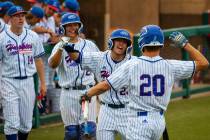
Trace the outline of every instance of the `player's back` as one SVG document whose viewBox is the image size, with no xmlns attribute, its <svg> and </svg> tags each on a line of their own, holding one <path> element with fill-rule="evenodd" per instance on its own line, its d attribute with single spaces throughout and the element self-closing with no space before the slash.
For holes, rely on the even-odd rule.
<svg viewBox="0 0 210 140">
<path fill-rule="evenodd" d="M 155 111 L 166 110 L 167 106 L 169 102 L 172 90 L 173 84 L 175 80 L 187 78 L 191 76 L 194 70 L 194 66 L 193 61 L 185 61 L 169 60 L 165 60 L 159 56 L 154 57 L 150 57 L 142 56 L 130 62 L 132 66 L 131 67 L 129 72 L 130 74 L 130 88 L 131 96 L 130 96 L 132 101 L 129 105 L 132 109 L 146 111 Z M 184 72 L 180 72 L 178 71 L 183 71 Z"/>
</svg>

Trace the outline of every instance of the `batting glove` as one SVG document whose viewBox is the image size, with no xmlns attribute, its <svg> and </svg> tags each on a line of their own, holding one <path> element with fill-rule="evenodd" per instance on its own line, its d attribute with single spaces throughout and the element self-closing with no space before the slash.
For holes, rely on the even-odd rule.
<svg viewBox="0 0 210 140">
<path fill-rule="evenodd" d="M 79 103 L 82 104 L 83 101 L 87 101 L 91 102 L 91 97 L 88 97 L 87 94 L 85 94 L 81 96 L 80 97 Z"/>
<path fill-rule="evenodd" d="M 69 43 L 65 44 L 63 45 L 65 46 L 63 46 L 66 52 L 69 53 L 71 52 L 75 52 L 74 48 L 75 44 Z"/>
<path fill-rule="evenodd" d="M 175 46 L 183 48 L 184 46 L 185 48 L 185 45 L 189 42 L 183 34 L 179 32 L 174 32 L 169 35 L 169 39 L 175 44 Z"/>
<path fill-rule="evenodd" d="M 42 108 L 43 108 L 42 101 L 44 98 L 44 96 L 40 94 L 37 96 L 37 105 L 39 109 Z"/>
</svg>

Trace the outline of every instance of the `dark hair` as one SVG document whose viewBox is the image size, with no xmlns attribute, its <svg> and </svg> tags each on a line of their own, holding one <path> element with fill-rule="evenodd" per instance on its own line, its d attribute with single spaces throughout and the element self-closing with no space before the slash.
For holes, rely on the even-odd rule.
<svg viewBox="0 0 210 140">
<path fill-rule="evenodd" d="M 149 52 L 156 51 L 162 48 L 162 46 L 146 46 L 142 49 L 143 53 L 145 50 Z"/>
</svg>

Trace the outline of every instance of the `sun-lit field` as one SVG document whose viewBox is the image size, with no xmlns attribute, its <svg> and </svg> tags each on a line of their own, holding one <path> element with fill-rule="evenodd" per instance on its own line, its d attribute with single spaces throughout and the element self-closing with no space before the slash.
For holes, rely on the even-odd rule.
<svg viewBox="0 0 210 140">
<path fill-rule="evenodd" d="M 170 138 L 170 140 L 209 140 L 210 138 L 210 132 L 209 134 L 210 126 L 210 96 L 204 96 L 204 97 L 182 100 L 174 101 L 170 103 L 166 116 L 167 126 Z M 62 124 L 54 124 L 56 125 L 45 126 L 41 128 L 37 129 L 33 129 L 33 130 L 30 135 L 29 140 L 63 140 L 63 136 L 64 130 Z M 0 140 L 4 139 L 3 135 L 0 135 Z M 120 140 L 120 138 L 117 138 L 117 140 Z"/>
</svg>

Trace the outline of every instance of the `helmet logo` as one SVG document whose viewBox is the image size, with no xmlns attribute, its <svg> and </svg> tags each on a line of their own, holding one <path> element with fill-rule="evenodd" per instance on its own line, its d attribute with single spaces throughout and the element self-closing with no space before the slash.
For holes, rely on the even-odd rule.
<svg viewBox="0 0 210 140">
<path fill-rule="evenodd" d="M 69 14 L 68 19 L 73 19 L 77 17 L 74 15 L 70 15 Z"/>
<path fill-rule="evenodd" d="M 145 27 L 143 27 L 140 33 L 141 33 L 141 37 L 142 36 L 147 33 L 147 28 Z"/>
<path fill-rule="evenodd" d="M 157 39 L 157 36 L 154 36 L 153 42 L 154 40 L 154 43 Z"/>
<path fill-rule="evenodd" d="M 123 35 L 127 36 L 129 34 L 127 32 L 123 31 L 121 31 L 120 34 Z"/>
</svg>

